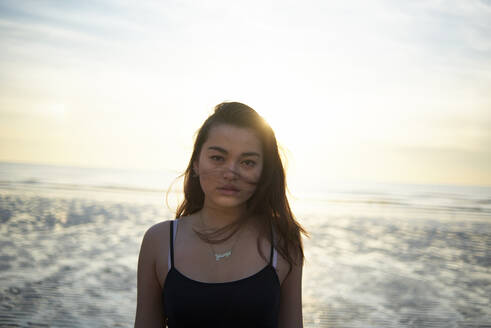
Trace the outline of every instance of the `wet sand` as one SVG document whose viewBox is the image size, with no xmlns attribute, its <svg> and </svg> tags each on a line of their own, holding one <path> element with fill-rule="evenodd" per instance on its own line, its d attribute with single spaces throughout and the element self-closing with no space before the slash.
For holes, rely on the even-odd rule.
<svg viewBox="0 0 491 328">
<path fill-rule="evenodd" d="M 297 200 L 294 207 L 300 220 L 311 233 L 312 238 L 305 241 L 306 262 L 303 283 L 305 327 L 491 327 L 491 218 L 486 212 L 466 210 L 460 212 L 446 208 L 411 207 L 392 204 L 387 196 L 382 204 L 376 204 L 373 197 L 370 202 L 355 203 L 352 197 L 343 196 L 342 202 L 311 199 Z M 144 231 L 153 224 L 173 216 L 161 205 L 161 194 L 141 194 L 138 201 L 132 201 L 131 193 L 84 193 L 33 189 L 17 190 L 0 188 L 0 327 L 128 327 L 133 325 L 136 297 L 136 270 L 139 247 Z"/>
</svg>

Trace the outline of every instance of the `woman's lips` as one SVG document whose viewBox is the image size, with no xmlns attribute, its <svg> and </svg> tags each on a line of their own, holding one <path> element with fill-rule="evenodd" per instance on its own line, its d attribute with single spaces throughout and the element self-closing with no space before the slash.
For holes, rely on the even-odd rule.
<svg viewBox="0 0 491 328">
<path fill-rule="evenodd" d="M 233 195 L 239 192 L 239 190 L 233 186 L 225 186 L 217 188 L 219 192 L 220 192 L 227 195 Z"/>
</svg>

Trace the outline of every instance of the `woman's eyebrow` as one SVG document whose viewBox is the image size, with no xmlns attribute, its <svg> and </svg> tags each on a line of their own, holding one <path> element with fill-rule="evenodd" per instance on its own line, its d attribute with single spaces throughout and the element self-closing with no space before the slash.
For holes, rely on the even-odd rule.
<svg viewBox="0 0 491 328">
<path fill-rule="evenodd" d="M 241 154 L 243 155 L 241 156 L 255 156 L 260 157 L 260 154 L 256 152 L 246 152 Z"/>
<path fill-rule="evenodd" d="M 219 152 L 223 154 L 228 154 L 228 151 L 221 147 L 217 146 L 212 146 L 208 147 L 208 150 L 214 150 Z M 242 156 L 254 156 L 261 157 L 261 155 L 259 153 L 255 152 L 245 152 L 240 155 Z"/>
<path fill-rule="evenodd" d="M 229 152 L 224 149 L 220 147 L 216 146 L 212 146 L 208 147 L 208 150 L 215 150 L 219 152 L 225 154 L 229 154 L 227 153 Z"/>
</svg>

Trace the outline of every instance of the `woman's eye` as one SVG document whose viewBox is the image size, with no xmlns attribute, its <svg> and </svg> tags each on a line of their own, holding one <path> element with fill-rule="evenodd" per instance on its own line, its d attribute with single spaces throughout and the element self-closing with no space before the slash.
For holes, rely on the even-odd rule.
<svg viewBox="0 0 491 328">
<path fill-rule="evenodd" d="M 223 157 L 222 156 L 214 155 L 209 157 L 214 161 L 222 161 L 223 159 Z"/>
<path fill-rule="evenodd" d="M 242 162 L 247 166 L 251 167 L 255 166 L 256 162 L 252 160 L 246 160 Z"/>
</svg>

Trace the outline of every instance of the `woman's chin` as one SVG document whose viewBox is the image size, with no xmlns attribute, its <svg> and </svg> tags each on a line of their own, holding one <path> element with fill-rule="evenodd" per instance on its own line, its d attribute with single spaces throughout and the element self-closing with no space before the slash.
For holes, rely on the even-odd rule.
<svg viewBox="0 0 491 328">
<path fill-rule="evenodd" d="M 216 207 L 228 208 L 241 207 L 242 207 L 246 205 L 246 200 L 239 198 L 231 196 L 222 195 L 222 196 L 214 198 L 212 202 Z"/>
</svg>

